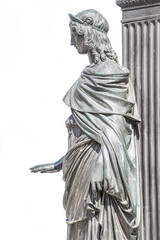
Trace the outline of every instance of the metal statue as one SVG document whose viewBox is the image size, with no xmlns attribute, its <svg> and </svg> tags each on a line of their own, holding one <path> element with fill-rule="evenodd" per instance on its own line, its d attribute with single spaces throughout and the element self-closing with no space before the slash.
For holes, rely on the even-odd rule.
<svg viewBox="0 0 160 240">
<path fill-rule="evenodd" d="M 110 41 L 107 35 L 109 28 L 108 22 L 100 13 L 95 10 L 90 9 L 81 12 L 76 15 L 69 14 L 70 20 L 69 24 L 71 32 L 71 45 L 75 46 L 79 54 L 88 54 L 90 65 L 84 68 L 79 78 L 68 91 L 63 100 L 70 107 L 72 114 L 66 122 L 69 136 L 68 140 L 69 144 L 68 152 L 57 162 L 50 164 L 39 165 L 31 168 L 31 172 L 57 172 L 63 169 L 63 178 L 65 182 L 65 190 L 63 200 L 63 204 L 66 211 L 66 219 L 68 227 L 67 236 L 67 240 L 135 240 L 139 239 L 141 226 L 141 199 L 140 168 L 137 139 L 138 141 L 138 133 L 137 126 L 140 120 L 135 99 L 135 95 L 130 78 L 129 70 L 119 65 L 116 53 L 112 48 Z"/>
</svg>

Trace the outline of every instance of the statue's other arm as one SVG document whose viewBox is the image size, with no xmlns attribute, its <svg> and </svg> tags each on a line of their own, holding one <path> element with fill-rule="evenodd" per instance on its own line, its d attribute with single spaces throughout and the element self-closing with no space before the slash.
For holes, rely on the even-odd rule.
<svg viewBox="0 0 160 240">
<path fill-rule="evenodd" d="M 59 172 L 62 168 L 62 166 L 64 158 L 63 156 L 62 158 L 57 161 L 57 162 L 45 164 L 39 165 L 33 166 L 35 167 L 30 168 L 31 172 L 35 173 L 39 172 L 44 173 L 50 173 Z"/>
</svg>

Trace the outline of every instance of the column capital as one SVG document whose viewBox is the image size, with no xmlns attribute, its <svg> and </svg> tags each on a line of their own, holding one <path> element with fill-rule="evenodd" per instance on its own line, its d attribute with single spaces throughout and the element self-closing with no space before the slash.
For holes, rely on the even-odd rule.
<svg viewBox="0 0 160 240">
<path fill-rule="evenodd" d="M 134 7 L 139 6 L 146 6 L 152 4 L 160 3 L 160 0 L 116 0 L 116 4 L 123 9 L 124 8 Z"/>
</svg>

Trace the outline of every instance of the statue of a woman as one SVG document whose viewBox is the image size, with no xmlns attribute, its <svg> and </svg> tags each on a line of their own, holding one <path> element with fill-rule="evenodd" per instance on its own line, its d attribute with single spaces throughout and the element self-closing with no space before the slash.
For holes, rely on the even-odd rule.
<svg viewBox="0 0 160 240">
<path fill-rule="evenodd" d="M 71 44 L 75 46 L 79 54 L 88 54 L 90 65 L 83 70 L 79 78 L 70 89 L 64 97 L 64 102 L 71 108 L 72 114 L 66 122 L 69 134 L 69 149 L 65 156 L 56 163 L 40 165 L 31 168 L 31 172 L 55 172 L 63 169 L 63 178 L 65 182 L 65 191 L 63 200 L 68 225 L 67 240 L 135 240 L 140 239 L 141 208 L 140 173 L 137 144 L 138 135 L 137 128 L 137 123 L 141 121 L 137 111 L 134 92 L 129 77 L 129 71 L 118 64 L 116 53 L 113 50 L 107 35 L 109 28 L 107 20 L 98 12 L 94 10 L 86 10 L 74 15 L 70 14 Z"/>
</svg>

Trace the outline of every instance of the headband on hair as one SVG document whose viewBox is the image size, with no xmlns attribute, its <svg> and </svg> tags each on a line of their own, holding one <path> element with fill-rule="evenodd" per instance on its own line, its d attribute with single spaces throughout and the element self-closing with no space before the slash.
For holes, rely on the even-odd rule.
<svg viewBox="0 0 160 240">
<path fill-rule="evenodd" d="M 96 27 L 93 25 L 93 21 L 92 18 L 89 17 L 84 21 L 78 18 L 72 14 L 69 14 L 70 19 L 81 24 L 83 24 L 87 26 L 91 26 L 90 27 L 103 33 L 108 33 L 105 31 L 101 30 L 101 29 Z"/>
</svg>

